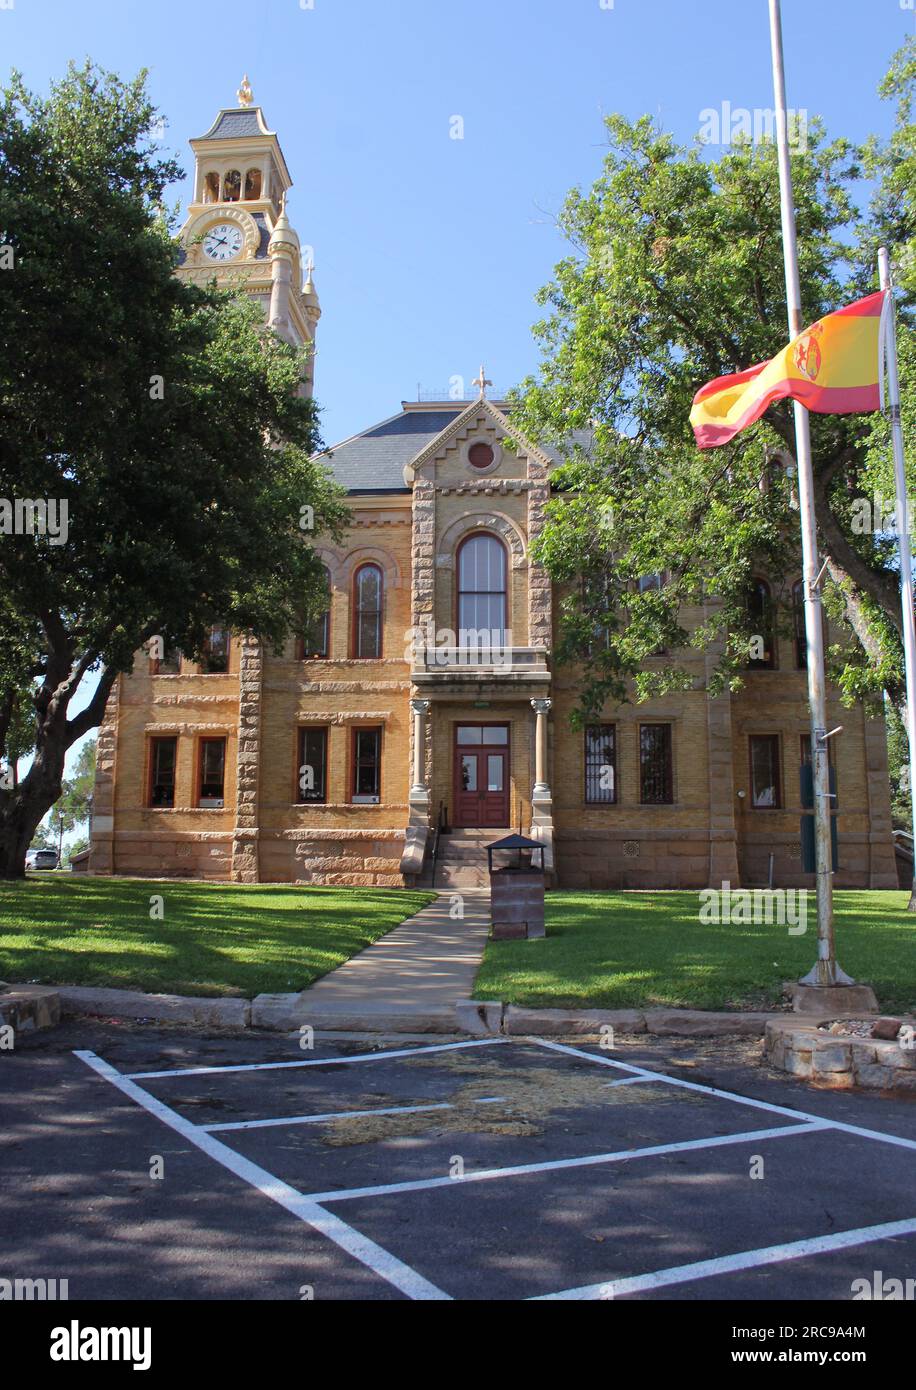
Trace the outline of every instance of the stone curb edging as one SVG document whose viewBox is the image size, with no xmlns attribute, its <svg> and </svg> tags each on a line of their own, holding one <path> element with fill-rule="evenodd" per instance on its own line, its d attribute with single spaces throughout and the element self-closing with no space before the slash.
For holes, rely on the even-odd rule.
<svg viewBox="0 0 916 1390">
<path fill-rule="evenodd" d="M 706 1011 L 682 1009 L 620 1010 L 583 1009 L 579 1010 L 545 1009 L 528 1009 L 495 1001 L 465 1000 L 455 1004 L 459 1028 L 478 1036 L 541 1034 L 601 1036 L 602 1029 L 608 1027 L 621 1034 L 632 1035 L 646 1034 L 658 1036 L 712 1036 L 745 1035 L 762 1037 L 769 1022 L 784 1016 L 771 1012 Z"/>
<path fill-rule="evenodd" d="M 59 987 L 59 992 L 63 1016 L 85 1015 L 97 1017 L 113 1017 L 194 1024 L 208 1024 L 222 1027 L 245 1028 L 250 1027 L 251 1005 L 247 999 L 195 997 L 164 994 L 147 994 L 142 992 L 100 987 Z"/>
<path fill-rule="evenodd" d="M 21 984 L 9 986 L 0 996 L 0 1022 L 13 1028 L 14 1032 L 26 1032 L 55 1026 L 59 1023 L 61 1014 L 61 1003 L 59 991 L 54 988 L 40 985 Z"/>
<path fill-rule="evenodd" d="M 765 1055 L 770 1064 L 790 1074 L 833 1089 L 847 1089 L 857 1086 L 871 1089 L 916 1092 L 916 1049 L 904 1048 L 895 1040 L 833 1034 L 818 1028 L 817 1021 L 801 1022 L 797 1016 L 771 1020 L 766 1027 Z"/>
<path fill-rule="evenodd" d="M 420 1012 L 376 1010 L 321 1012 L 307 1004 L 307 993 L 261 994 L 250 1000 L 182 996 L 96 987 L 59 987 L 60 1006 L 63 1016 L 119 1017 L 150 1021 L 289 1032 L 308 1024 L 320 1031 L 357 1031 L 387 1033 L 467 1033 L 473 1036 L 517 1036 L 526 1034 L 600 1036 L 602 1028 L 610 1027 L 620 1034 L 666 1036 L 763 1036 L 768 1022 L 784 1019 L 784 1015 L 765 1012 L 722 1012 L 670 1009 L 634 1010 L 600 1010 L 527 1009 L 494 1001 L 460 1000 L 453 1011 Z"/>
</svg>

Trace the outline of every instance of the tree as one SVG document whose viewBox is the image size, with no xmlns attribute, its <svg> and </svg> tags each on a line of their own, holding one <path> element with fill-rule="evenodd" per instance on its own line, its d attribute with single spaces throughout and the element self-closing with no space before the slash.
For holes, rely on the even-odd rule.
<svg viewBox="0 0 916 1390">
<path fill-rule="evenodd" d="M 65 829 L 68 831 L 88 821 L 90 813 L 95 777 L 97 740 L 87 740 L 80 750 L 75 764 L 72 777 L 64 779 L 62 794 L 55 806 L 56 810 L 64 814 L 66 821 Z"/>
<path fill-rule="evenodd" d="M 572 191 L 558 219 L 573 248 L 539 296 L 549 313 L 534 329 L 543 351 L 540 379 L 525 382 L 517 415 L 520 431 L 545 440 L 574 440 L 554 478 L 556 492 L 536 555 L 566 587 L 559 659 L 586 660 L 580 715 L 597 711 L 607 698 L 643 697 L 689 683 L 688 672 L 674 659 L 645 668 L 651 653 L 723 641 L 710 688 L 739 684 L 754 628 L 746 597 L 757 565 L 778 576 L 798 567 L 798 518 L 793 508 L 794 434 L 790 403 L 779 403 L 727 448 L 698 452 L 688 422 L 692 398 L 702 383 L 770 358 L 786 344 L 787 322 L 777 162 L 773 144 L 738 144 L 713 161 L 700 148 L 684 149 L 646 117 L 632 123 L 617 115 L 607 121 L 609 148 L 602 175 L 588 193 Z M 828 607 L 851 642 L 832 647 L 832 673 L 849 699 L 889 692 L 899 702 L 902 683 L 901 613 L 891 537 L 855 527 L 854 503 L 870 494 L 875 457 L 887 458 L 878 417 L 811 417 L 820 548 L 828 563 Z M 895 197 L 890 180 L 903 178 L 901 159 L 872 145 L 866 153 L 814 126 L 792 156 L 804 314 L 807 323 L 876 288 L 875 252 L 879 236 L 907 227 L 899 191 Z M 883 181 L 873 207 L 864 214 L 857 200 L 866 156 Z M 683 608 L 705 602 L 707 619 L 692 633 L 681 626 Z M 901 328 L 902 357 L 912 365 L 911 331 Z M 639 586 L 640 577 L 659 573 L 667 580 L 661 588 Z M 576 431 L 591 431 L 590 445 L 575 444 Z"/>
<path fill-rule="evenodd" d="M 322 570 L 310 542 L 323 530 L 337 531 L 343 516 L 337 490 L 312 457 L 320 445 L 316 406 L 299 394 L 305 357 L 266 332 L 259 309 L 243 297 L 190 286 L 174 276 L 179 250 L 161 206 L 166 188 L 181 171 L 151 143 L 156 114 L 146 94 L 144 73 L 128 83 L 88 66 L 70 69 L 44 99 L 28 91 L 16 73 L 0 96 L 0 251 L 5 265 L 0 303 L 0 758 L 11 757 L 12 710 L 28 695 L 32 713 L 34 758 L 18 787 L 0 786 L 0 878 L 22 877 L 25 851 L 39 822 L 61 793 L 66 750 L 100 722 L 114 681 L 152 637 L 197 655 L 211 626 L 222 623 L 276 646 L 322 603 Z M 89 699 L 78 713 L 70 713 L 76 692 L 89 685 Z"/>
</svg>

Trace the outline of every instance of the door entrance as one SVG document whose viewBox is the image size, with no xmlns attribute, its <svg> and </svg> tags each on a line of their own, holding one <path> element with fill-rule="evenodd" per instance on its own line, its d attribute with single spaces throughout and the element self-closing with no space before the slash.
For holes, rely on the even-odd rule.
<svg viewBox="0 0 916 1390">
<path fill-rule="evenodd" d="M 455 786 L 453 823 L 457 828 L 501 828 L 509 825 L 509 725 L 456 725 L 455 740 Z"/>
</svg>

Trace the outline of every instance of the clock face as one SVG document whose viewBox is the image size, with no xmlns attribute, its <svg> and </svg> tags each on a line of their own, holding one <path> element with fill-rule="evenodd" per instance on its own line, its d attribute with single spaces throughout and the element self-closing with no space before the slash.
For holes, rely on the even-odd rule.
<svg viewBox="0 0 916 1390">
<path fill-rule="evenodd" d="M 222 223 L 211 227 L 204 236 L 202 246 L 206 257 L 215 262 L 223 262 L 233 259 L 242 249 L 244 242 L 244 236 L 241 228 L 231 223 Z"/>
</svg>

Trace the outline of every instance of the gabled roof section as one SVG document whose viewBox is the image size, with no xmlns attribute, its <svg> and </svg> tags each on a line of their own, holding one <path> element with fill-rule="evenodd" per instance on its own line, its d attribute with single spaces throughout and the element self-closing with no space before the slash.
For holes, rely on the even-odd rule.
<svg viewBox="0 0 916 1390">
<path fill-rule="evenodd" d="M 319 457 L 319 461 L 325 463 L 334 479 L 350 492 L 403 492 L 411 490 L 405 484 L 404 470 L 410 461 L 432 441 L 438 437 L 463 410 L 463 406 L 457 406 L 452 410 L 400 412 L 365 431 L 351 437 Z"/>
<path fill-rule="evenodd" d="M 452 407 L 444 404 L 430 409 L 407 408 L 370 428 L 354 435 L 318 456 L 336 481 L 350 493 L 402 493 L 411 491 L 416 468 L 433 456 L 470 422 L 477 418 L 483 405 L 497 427 L 518 442 L 522 452 L 530 454 L 548 467 L 561 462 L 564 451 L 552 446 L 534 446 L 514 432 L 507 415 L 492 402 L 484 398 L 468 403 L 457 403 Z M 591 431 L 575 431 L 567 443 L 588 449 L 591 442 Z"/>
<path fill-rule="evenodd" d="M 477 419 L 482 412 L 490 417 L 497 429 L 509 435 L 518 446 L 521 452 L 549 467 L 552 461 L 550 456 L 524 438 L 518 431 L 514 431 L 507 415 L 486 397 L 482 396 L 461 410 L 436 438 L 429 441 L 404 468 L 404 481 L 408 486 L 412 486 L 418 469 L 465 429 L 470 424 Z"/>
</svg>

